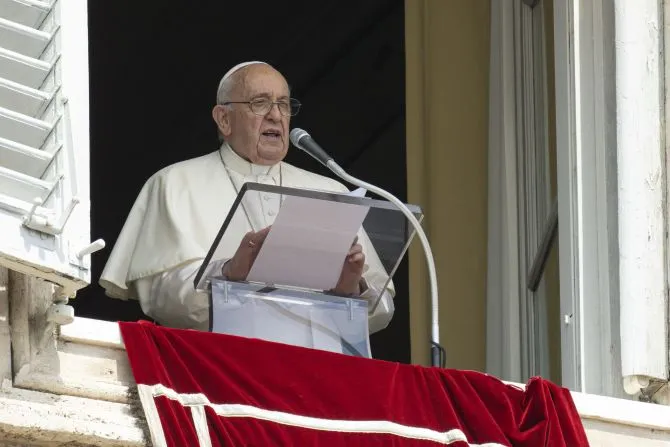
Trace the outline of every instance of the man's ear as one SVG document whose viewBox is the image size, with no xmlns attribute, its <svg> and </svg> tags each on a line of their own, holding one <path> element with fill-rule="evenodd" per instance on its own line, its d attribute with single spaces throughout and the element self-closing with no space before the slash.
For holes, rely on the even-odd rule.
<svg viewBox="0 0 670 447">
<path fill-rule="evenodd" d="M 215 105 L 212 111 L 212 116 L 221 134 L 225 137 L 229 136 L 231 132 L 230 116 L 230 112 L 228 108 L 222 105 Z"/>
</svg>

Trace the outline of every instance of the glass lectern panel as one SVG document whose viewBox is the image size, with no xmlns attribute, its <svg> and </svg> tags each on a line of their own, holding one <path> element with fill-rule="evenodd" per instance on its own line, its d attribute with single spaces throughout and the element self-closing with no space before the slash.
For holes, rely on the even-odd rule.
<svg viewBox="0 0 670 447">
<path fill-rule="evenodd" d="M 371 357 L 369 341 L 368 318 L 368 304 L 365 300 L 321 294 L 297 290 L 268 288 L 255 284 L 227 281 L 220 278 L 211 278 L 210 331 L 247 337 L 362 357 Z"/>
<path fill-rule="evenodd" d="M 385 289 L 394 295 L 392 279 L 416 231 L 404 214 L 391 202 L 345 193 L 338 193 L 245 182 L 241 189 L 194 280 L 195 289 L 210 291 L 211 279 L 206 273 L 212 262 L 229 260 L 238 248 L 242 239 L 247 232 L 271 227 L 264 243 L 260 246 L 248 277 L 243 282 L 283 289 L 299 290 L 333 295 L 349 248 L 355 241 L 362 245 L 365 257 L 362 290 L 372 312 Z M 423 216 L 420 207 L 407 205 L 411 213 L 420 222 Z"/>
</svg>

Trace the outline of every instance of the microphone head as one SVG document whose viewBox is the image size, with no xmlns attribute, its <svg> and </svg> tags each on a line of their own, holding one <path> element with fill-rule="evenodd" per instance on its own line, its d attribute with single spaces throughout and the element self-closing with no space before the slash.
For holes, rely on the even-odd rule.
<svg viewBox="0 0 670 447">
<path fill-rule="evenodd" d="M 295 128 L 290 131 L 290 140 L 294 146 L 298 147 L 298 148 L 302 149 L 300 142 L 301 139 L 310 135 L 304 130 L 299 128 Z"/>
</svg>

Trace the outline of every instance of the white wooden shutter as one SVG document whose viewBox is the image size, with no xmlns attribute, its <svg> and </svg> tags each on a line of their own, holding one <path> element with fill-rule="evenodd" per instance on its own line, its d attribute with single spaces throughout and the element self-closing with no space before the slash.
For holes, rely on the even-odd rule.
<svg viewBox="0 0 670 447">
<path fill-rule="evenodd" d="M 88 59 L 87 2 L 80 0 L 0 0 L 0 265 L 34 276 L 46 279 L 62 286 L 61 293 L 68 296 L 90 283 L 90 251 L 104 247 L 102 241 L 90 245 L 88 79 Z"/>
</svg>

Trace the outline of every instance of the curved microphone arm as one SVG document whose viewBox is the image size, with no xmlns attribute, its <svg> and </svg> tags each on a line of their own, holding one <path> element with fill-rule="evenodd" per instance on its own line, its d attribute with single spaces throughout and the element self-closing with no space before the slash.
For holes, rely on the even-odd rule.
<svg viewBox="0 0 670 447">
<path fill-rule="evenodd" d="M 325 164 L 330 170 L 343 179 L 348 182 L 377 194 L 385 198 L 394 204 L 406 217 L 415 229 L 422 244 L 428 269 L 430 282 L 432 319 L 431 324 L 431 335 L 432 339 L 431 354 L 431 362 L 432 366 L 445 367 L 445 359 L 444 350 L 440 344 L 439 323 L 439 316 L 438 312 L 439 308 L 437 278 L 433 255 L 429 243 L 421 225 L 404 203 L 388 192 L 380 188 L 351 176 L 340 166 L 334 160 L 330 159 Z"/>
</svg>

